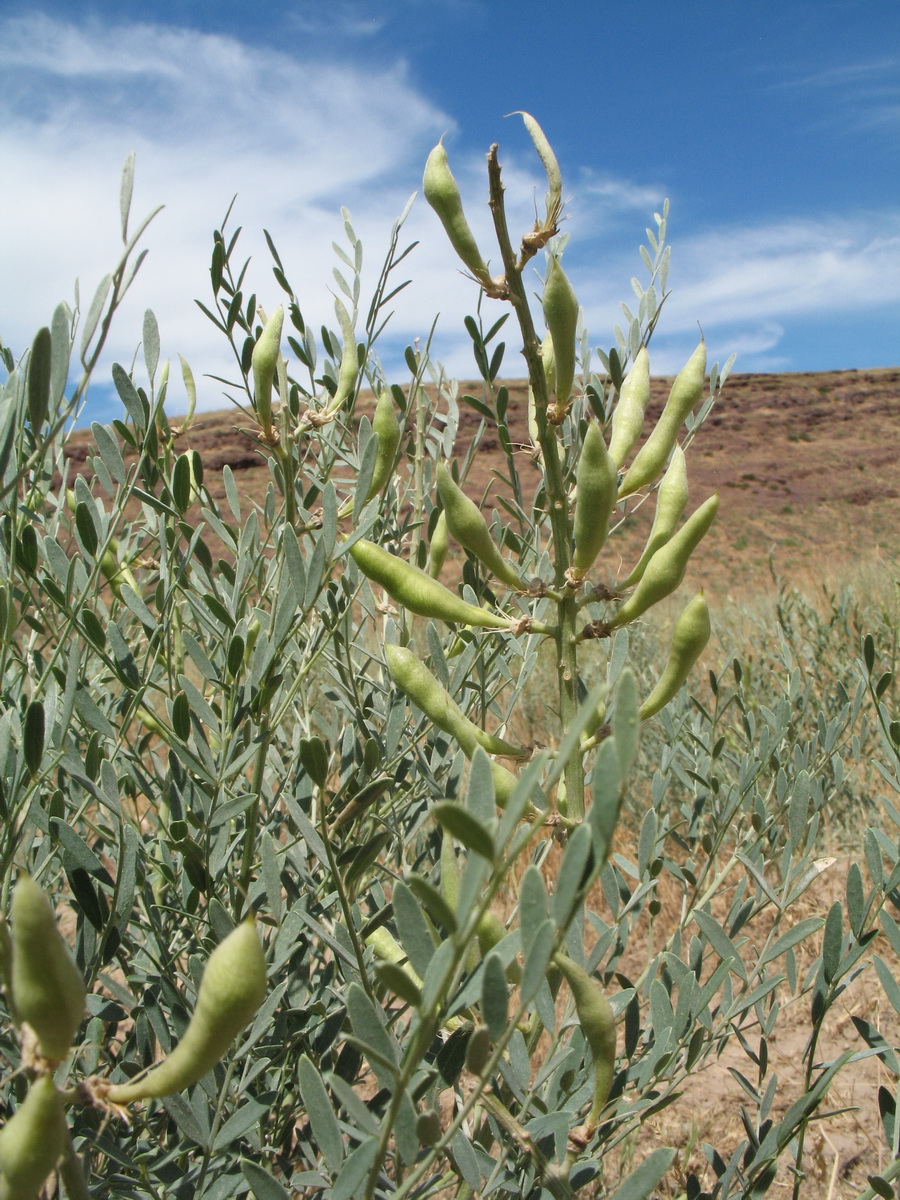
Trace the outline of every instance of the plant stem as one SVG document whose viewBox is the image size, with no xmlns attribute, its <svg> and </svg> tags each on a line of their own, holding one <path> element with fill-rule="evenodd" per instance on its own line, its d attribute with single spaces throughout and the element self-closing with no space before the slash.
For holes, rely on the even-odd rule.
<svg viewBox="0 0 900 1200">
<path fill-rule="evenodd" d="M 578 709 L 577 612 L 575 596 L 567 584 L 566 572 L 570 564 L 571 528 L 567 495 L 555 429 L 547 420 L 549 396 L 541 355 L 541 347 L 535 329 L 522 276 L 510 239 L 506 220 L 497 144 L 493 144 L 488 155 L 488 171 L 490 187 L 490 206 L 505 272 L 509 298 L 519 322 L 530 385 L 534 393 L 539 442 L 542 452 L 554 550 L 554 583 L 559 592 L 557 628 L 554 637 L 557 653 L 557 667 L 560 701 L 560 729 L 565 730 L 572 724 Z M 581 754 L 573 754 L 566 767 L 564 777 L 569 816 L 579 821 L 584 816 L 584 769 Z"/>
</svg>

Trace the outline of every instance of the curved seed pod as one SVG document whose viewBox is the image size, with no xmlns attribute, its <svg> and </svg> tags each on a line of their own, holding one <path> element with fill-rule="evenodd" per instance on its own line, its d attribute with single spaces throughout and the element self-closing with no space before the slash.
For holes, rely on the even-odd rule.
<svg viewBox="0 0 900 1200">
<path fill-rule="evenodd" d="M 466 602 L 423 571 L 401 559 L 366 539 L 360 539 L 350 548 L 350 553 L 359 568 L 367 578 L 383 587 L 393 599 L 414 614 L 444 621 L 495 629 L 509 629 L 513 623 L 507 617 L 489 612 Z"/>
<path fill-rule="evenodd" d="M 718 508 L 719 496 L 715 493 L 697 509 L 674 536 L 654 554 L 635 590 L 607 624 L 607 630 L 611 632 L 635 619 L 660 600 L 676 590 L 683 578 L 691 554 L 711 526 Z"/>
<path fill-rule="evenodd" d="M 279 355 L 284 316 L 283 306 L 279 306 L 268 319 L 251 355 L 251 362 L 254 384 L 254 410 L 262 430 L 269 435 L 272 431 L 272 391 Z"/>
<path fill-rule="evenodd" d="M 535 118 L 528 113 L 520 110 L 517 114 L 523 116 L 523 121 L 546 171 L 548 182 L 548 191 L 546 199 L 546 215 L 543 229 L 536 229 L 536 233 L 543 235 L 544 240 L 542 244 L 555 232 L 562 209 L 562 184 L 559 164 L 546 136 Z"/>
<path fill-rule="evenodd" d="M 446 516 L 442 510 L 438 515 L 430 541 L 427 568 L 427 575 L 436 580 L 439 576 L 448 552 L 449 544 Z"/>
<path fill-rule="evenodd" d="M 573 289 L 557 258 L 551 254 L 549 261 L 542 298 L 542 305 L 545 321 L 552 340 L 555 365 L 555 393 L 557 406 L 564 411 L 570 400 L 574 384 L 578 311 L 578 302 Z"/>
<path fill-rule="evenodd" d="M 704 388 L 706 365 L 706 342 L 702 340 L 685 366 L 675 378 L 664 408 L 655 427 L 628 469 L 619 490 L 620 497 L 630 494 L 655 480 L 662 472 L 676 441 L 678 433 L 685 419 L 702 397 Z"/>
<path fill-rule="evenodd" d="M 528 588 L 513 567 L 505 560 L 490 534 L 485 517 L 479 508 L 458 486 L 444 463 L 438 463 L 436 476 L 438 492 L 442 503 L 448 529 L 457 542 L 472 553 L 493 575 L 508 587 L 524 593 Z"/>
<path fill-rule="evenodd" d="M 375 464 L 367 501 L 382 491 L 392 472 L 401 436 L 401 429 L 393 400 L 388 391 L 382 391 L 376 404 L 373 419 L 373 431 L 378 440 Z"/>
<path fill-rule="evenodd" d="M 167 1058 L 141 1078 L 128 1083 L 109 1086 L 104 1097 L 114 1104 L 124 1105 L 136 1101 L 166 1096 L 181 1091 L 195 1083 L 212 1069 L 226 1053 L 234 1040 L 252 1019 L 265 998 L 267 989 L 265 956 L 252 918 L 242 922 L 217 946 L 208 959 L 201 981 L 195 1008 L 185 1034 Z"/>
<path fill-rule="evenodd" d="M 423 179 L 423 191 L 426 199 L 438 216 L 454 249 L 466 267 L 478 281 L 489 286 L 492 282 L 489 271 L 466 220 L 458 187 L 450 169 L 446 152 L 441 141 L 430 153 L 426 162 Z"/>
<path fill-rule="evenodd" d="M 606 995 L 595 980 L 580 966 L 563 954 L 555 954 L 553 961 L 565 978 L 573 997 L 580 1025 L 593 1059 L 594 1077 L 594 1092 L 591 1108 L 587 1118 L 588 1126 L 595 1123 L 606 1102 L 614 1077 L 616 1054 L 616 1031 L 614 1015 Z"/>
<path fill-rule="evenodd" d="M 12 934 L 12 998 L 18 1021 L 28 1023 L 36 1036 L 41 1054 L 53 1061 L 66 1057 L 83 1018 L 86 993 L 84 980 L 58 927 L 50 900 L 29 875 L 21 875 L 17 883 L 11 900 Z"/>
<path fill-rule="evenodd" d="M 56 1166 L 66 1147 L 67 1130 L 62 1099 L 50 1074 L 43 1074 L 32 1083 L 22 1104 L 0 1131 L 0 1200 L 35 1200 L 47 1178 Z"/>
<path fill-rule="evenodd" d="M 650 394 L 649 356 L 646 346 L 642 346 L 623 383 L 620 395 L 612 416 L 609 453 L 618 468 L 620 468 L 640 435 Z"/>
<path fill-rule="evenodd" d="M 639 561 L 626 579 L 618 587 L 627 588 L 635 586 L 642 576 L 650 559 L 657 550 L 669 540 L 687 504 L 688 490 L 685 456 L 680 446 L 676 444 L 668 467 L 657 492 L 655 515 L 648 539 Z"/>
<path fill-rule="evenodd" d="M 414 985 L 417 989 L 422 987 L 422 980 L 409 963 L 408 956 L 397 940 L 385 926 L 379 926 L 366 937 L 366 944 L 372 947 L 376 956 L 380 961 L 399 967 Z"/>
<path fill-rule="evenodd" d="M 640 707 L 639 714 L 641 721 L 647 720 L 660 711 L 674 696 L 685 682 L 689 673 L 707 644 L 711 633 L 710 616 L 702 589 L 685 608 L 675 625 L 668 659 L 663 672 L 653 690 Z"/>
<path fill-rule="evenodd" d="M 452 736 L 467 757 L 471 757 L 479 744 L 490 754 L 520 756 L 522 752 L 502 739 L 486 732 L 469 719 L 439 682 L 416 656 L 407 648 L 394 644 L 387 644 L 384 649 L 387 667 L 394 682 L 436 726 Z"/>
<path fill-rule="evenodd" d="M 577 575 L 581 576 L 591 568 L 607 538 L 610 518 L 617 500 L 617 472 L 616 465 L 607 451 L 602 432 L 598 424 L 591 422 L 586 432 L 576 471 L 576 499 L 574 515 L 574 541 L 573 564 Z"/>
<path fill-rule="evenodd" d="M 99 564 L 102 573 L 109 583 L 115 595 L 121 600 L 123 584 L 129 586 L 136 595 L 140 595 L 140 591 L 136 581 L 128 566 L 120 563 L 118 557 L 118 544 L 116 539 L 112 539 L 109 546 L 101 556 Z"/>
</svg>

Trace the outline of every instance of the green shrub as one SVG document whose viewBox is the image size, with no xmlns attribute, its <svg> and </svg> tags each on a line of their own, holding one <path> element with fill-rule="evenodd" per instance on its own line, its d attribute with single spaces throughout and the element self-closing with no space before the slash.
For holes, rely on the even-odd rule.
<svg viewBox="0 0 900 1200">
<path fill-rule="evenodd" d="M 69 1115 L 59 1167 L 67 1194 L 159 1197 L 516 1195 L 645 1197 L 670 1184 L 692 1198 L 761 1196 L 784 1170 L 803 1188 L 805 1133 L 851 1054 L 820 1062 L 817 1039 L 844 988 L 864 968 L 879 921 L 896 954 L 900 935 L 884 904 L 900 879 L 896 844 L 876 824 L 864 834 L 869 887 L 857 865 L 826 915 L 796 919 L 798 904 L 822 874 L 821 843 L 845 756 L 857 758 L 875 651 L 868 642 L 862 681 L 846 656 L 826 702 L 819 644 L 782 602 L 779 691 L 765 693 L 764 673 L 738 657 L 711 679 L 712 701 L 681 695 L 641 730 L 637 710 L 661 671 L 665 653 L 648 653 L 645 615 L 675 589 L 700 531 L 686 524 L 659 548 L 627 601 L 572 486 L 610 513 L 619 479 L 596 435 L 639 388 L 626 372 L 649 342 L 667 293 L 666 209 L 641 254 L 651 276 L 597 367 L 561 265 L 559 168 L 536 123 L 525 118 L 549 177 L 546 213 L 515 248 L 508 235 L 497 151 L 489 157 L 489 189 L 503 273 L 484 273 L 446 174 L 426 190 L 488 298 L 511 305 L 529 371 L 532 445 L 542 478 L 531 496 L 511 429 L 500 318 L 466 318 L 484 387 L 462 398 L 425 349 L 408 349 L 406 386 L 385 379 L 376 351 L 407 252 L 398 220 L 371 301 L 361 305 L 362 250 L 346 213 L 336 332 L 310 330 L 270 239 L 283 313 L 268 297 L 266 320 L 230 231 L 215 232 L 207 313 L 234 348 L 236 378 L 226 381 L 270 476 L 260 505 L 224 469 L 225 503 L 216 502 L 197 451 L 178 451 L 193 415 L 175 429 L 163 411 L 169 379 L 152 313 L 142 328 L 145 377 L 113 367 L 123 418 L 94 430 L 85 473 L 64 454 L 66 425 L 78 409 L 112 316 L 133 276 L 127 230 L 131 164 L 123 179 L 123 259 L 83 319 L 62 307 L 11 371 L 1 399 L 0 792 L 4 897 L 24 870 L 62 904 L 60 919 L 88 986 L 87 1019 L 63 1063 L 41 1058 L 15 1010 L 15 955 L 3 954 L 7 1016 L 0 1044 L 11 1070 L 5 1103 L 22 1111 L 27 1079 L 45 1092 L 51 1068 Z M 235 1047 L 197 1081 L 123 1116 L 107 1103 L 181 1040 L 197 1003 L 204 962 L 251 911 L 264 931 L 269 978 L 265 1000 L 250 986 Z M 637 1137 L 729 1043 L 744 1047 L 742 1128 L 724 1146 L 703 1145 L 707 1169 L 669 1174 L 677 1150 Z M 785 1106 L 765 1049 L 788 999 L 811 1006 L 803 1094 Z M 456 495 L 489 431 L 504 452 L 494 492 L 473 510 Z M 682 417 L 641 466 L 641 489 L 618 504 L 613 525 L 654 494 Z M 552 264 L 543 349 L 529 308 L 527 270 L 544 247 Z M 458 586 L 436 582 L 442 505 L 449 530 L 467 545 Z M 727 372 L 703 380 L 697 350 L 686 443 L 697 433 Z M 896 745 L 882 681 L 871 685 L 896 789 Z M 896 1076 L 896 1052 L 872 1025 L 859 1036 Z M 394 404 L 399 442 L 383 403 L 376 426 L 360 400 L 363 386 Z M 466 452 L 456 450 L 461 402 L 481 417 Z M 387 646 L 414 648 L 432 678 L 413 675 Z M 900 1008 L 887 959 L 871 959 L 890 1002 Z M 84 378 L 67 396 L 69 357 L 78 339 Z M 502 587 L 487 567 L 498 553 L 511 568 Z M 592 470 L 578 472 L 585 438 L 591 437 Z"/>
</svg>

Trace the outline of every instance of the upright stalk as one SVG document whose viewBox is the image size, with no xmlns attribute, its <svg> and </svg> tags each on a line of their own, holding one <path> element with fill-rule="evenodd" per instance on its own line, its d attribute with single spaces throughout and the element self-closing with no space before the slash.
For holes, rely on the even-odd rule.
<svg viewBox="0 0 900 1200">
<path fill-rule="evenodd" d="M 498 145 L 493 144 L 488 155 L 489 201 L 505 273 L 509 300 L 515 312 L 521 332 L 530 385 L 534 393 L 539 442 L 542 452 L 554 550 L 554 584 L 561 597 L 557 601 L 557 630 L 555 638 L 560 705 L 560 725 L 563 730 L 571 726 L 578 709 L 577 632 L 577 611 L 574 593 L 567 583 L 566 573 L 569 566 L 572 529 L 558 443 L 554 427 L 547 421 L 547 409 L 550 401 L 541 356 L 540 340 L 536 334 L 519 263 L 511 243 L 505 213 Z M 584 769 L 581 754 L 573 754 L 566 766 L 564 775 L 567 815 L 579 821 L 584 816 Z"/>
</svg>

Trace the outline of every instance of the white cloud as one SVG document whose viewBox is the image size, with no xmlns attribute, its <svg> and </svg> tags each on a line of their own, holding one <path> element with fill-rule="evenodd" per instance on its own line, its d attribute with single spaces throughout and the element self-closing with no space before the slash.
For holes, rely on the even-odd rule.
<svg viewBox="0 0 900 1200">
<path fill-rule="evenodd" d="M 0 279 L 4 280 L 0 338 L 21 351 L 80 277 L 83 306 L 118 256 L 118 178 L 127 152 L 138 152 L 133 223 L 158 202 L 167 205 L 145 238 L 150 254 L 114 330 L 98 380 L 106 381 L 111 360 L 130 363 L 140 336 L 142 312 L 151 306 L 160 320 L 164 356 L 186 355 L 199 379 L 201 406 L 221 406 L 222 386 L 199 378 L 202 374 L 234 375 L 229 348 L 192 302 L 210 300 L 208 269 L 213 230 L 237 192 L 231 227 L 243 226 L 239 253 L 254 256 L 245 289 L 269 309 L 281 300 L 261 231 L 270 230 L 310 326 L 334 325 L 331 241 L 344 242 L 339 206 L 347 204 L 365 248 L 362 306 L 375 282 L 392 223 L 420 182 L 424 158 L 442 131 L 473 229 L 487 257 L 497 264 L 483 153 L 471 153 L 454 138 L 453 121 L 412 84 L 403 63 L 308 60 L 282 50 L 257 49 L 232 38 L 149 24 L 73 22 L 38 16 L 0 21 L 0 159 L 5 165 L 0 196 Z M 696 341 L 699 319 L 719 360 L 738 348 L 743 369 L 789 366 L 778 346 L 792 318 L 864 312 L 900 302 L 900 211 L 789 220 L 679 235 L 676 204 L 670 298 L 657 335 L 654 370 L 669 372 L 682 364 Z M 574 176 L 566 265 L 587 315 L 593 345 L 608 346 L 621 299 L 631 304 L 630 277 L 646 278 L 636 248 L 665 192 L 656 182 L 582 173 Z M 394 278 L 414 281 L 399 297 L 383 351 L 387 365 L 403 379 L 402 350 L 442 313 L 433 351 L 461 379 L 475 373 L 463 316 L 477 307 L 478 289 L 463 276 L 434 215 L 420 198 L 412 209 L 400 243 L 420 242 Z M 512 239 L 530 228 L 547 186 L 527 138 L 517 133 L 501 156 Z M 484 301 L 484 321 L 489 325 L 506 309 L 498 302 Z M 521 374 L 521 356 L 509 349 L 503 371 Z"/>
<path fill-rule="evenodd" d="M 900 304 L 900 210 L 896 211 L 841 217 L 782 221 L 750 227 L 726 227 L 674 240 L 669 284 L 673 292 L 666 304 L 654 346 L 663 349 L 654 359 L 654 370 L 667 374 L 685 360 L 696 341 L 698 322 L 702 325 L 714 355 L 723 359 L 736 350 L 740 354 L 739 369 L 790 369 L 790 363 L 774 352 L 791 319 L 858 314 Z M 614 321 L 622 321 L 618 300 L 633 301 L 625 291 L 631 273 L 646 282 L 646 273 L 635 256 L 631 261 L 619 260 L 600 282 L 573 263 L 572 275 L 596 344 L 603 344 Z"/>
<path fill-rule="evenodd" d="M 278 298 L 261 229 L 270 229 L 305 312 L 313 324 L 334 323 L 331 298 L 332 240 L 343 242 L 340 204 L 351 206 L 367 251 L 368 276 L 373 282 L 392 223 L 419 182 L 425 153 L 451 121 L 410 85 L 402 64 L 379 68 L 301 61 L 281 52 L 252 49 L 230 38 L 150 25 L 74 24 L 40 16 L 0 22 L 0 66 L 7 86 L 0 98 L 0 154 L 7 165 L 0 203 L 0 224 L 7 233 L 0 248 L 0 277 L 8 281 L 0 334 L 14 349 L 21 349 L 60 299 L 71 299 L 73 278 L 80 276 L 83 304 L 118 257 L 118 178 L 126 153 L 137 150 L 134 219 L 159 202 L 167 205 L 146 236 L 150 254 L 113 332 L 108 359 L 131 360 L 144 307 L 152 307 L 160 319 L 165 354 L 184 353 L 200 372 L 230 373 L 228 347 L 192 303 L 195 296 L 209 302 L 208 269 L 212 230 L 237 192 L 232 226 L 246 225 L 240 246 L 254 258 L 249 285 L 270 308 Z M 430 215 L 420 204 L 409 224 L 413 240 Z M 221 404 L 219 385 L 208 385 L 203 400 Z"/>
</svg>

